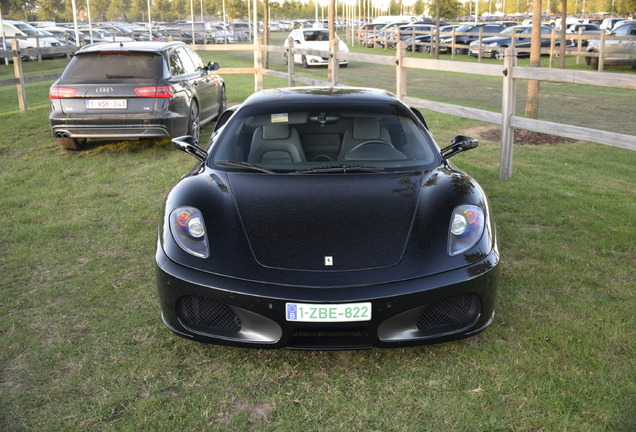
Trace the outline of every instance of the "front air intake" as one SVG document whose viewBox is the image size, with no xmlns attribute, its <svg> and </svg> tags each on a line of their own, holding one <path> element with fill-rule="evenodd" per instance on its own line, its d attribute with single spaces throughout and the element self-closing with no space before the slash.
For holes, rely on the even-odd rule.
<svg viewBox="0 0 636 432">
<path fill-rule="evenodd" d="M 438 334 L 457 331 L 469 327 L 474 324 L 479 317 L 481 308 L 480 300 L 478 296 L 474 294 L 466 294 L 443 299 L 429 305 L 419 317 L 417 321 L 417 327 L 423 334 Z"/>
<path fill-rule="evenodd" d="M 177 303 L 177 314 L 184 326 L 196 331 L 206 333 L 213 333 L 224 332 L 237 333 L 241 330 L 242 324 L 238 315 L 234 312 L 230 306 L 212 300 L 204 297 L 190 296 L 180 297 Z"/>
</svg>

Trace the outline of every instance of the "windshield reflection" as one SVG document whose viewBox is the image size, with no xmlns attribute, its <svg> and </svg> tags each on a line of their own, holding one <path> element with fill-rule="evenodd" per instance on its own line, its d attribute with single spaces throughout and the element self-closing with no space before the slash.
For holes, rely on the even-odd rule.
<svg viewBox="0 0 636 432">
<path fill-rule="evenodd" d="M 227 170 L 247 170 L 269 172 L 321 173 L 328 172 L 380 172 L 388 170 L 398 171 L 427 169 L 439 165 L 440 161 L 439 153 L 430 136 L 409 110 L 396 106 L 373 107 L 347 106 L 334 108 L 333 104 L 304 104 L 300 106 L 282 103 L 264 112 L 262 107 L 251 107 L 238 111 L 220 133 L 215 144 L 211 161 L 217 168 Z"/>
</svg>

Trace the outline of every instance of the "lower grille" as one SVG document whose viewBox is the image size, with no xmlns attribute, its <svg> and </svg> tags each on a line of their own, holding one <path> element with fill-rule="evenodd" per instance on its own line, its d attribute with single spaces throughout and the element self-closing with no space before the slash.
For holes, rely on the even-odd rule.
<svg viewBox="0 0 636 432">
<path fill-rule="evenodd" d="M 436 334 L 457 331 L 469 327 L 474 324 L 479 317 L 481 308 L 480 298 L 474 294 L 466 294 L 453 297 L 446 298 L 434 303 L 430 304 L 419 317 L 417 321 L 417 327 L 423 334 Z"/>
<path fill-rule="evenodd" d="M 179 318 L 185 326 L 197 331 L 208 333 L 225 332 L 237 333 L 242 329 L 242 324 L 239 317 L 228 305 L 211 300 L 203 297 L 190 296 L 180 297 L 177 303 L 177 313 Z"/>
</svg>

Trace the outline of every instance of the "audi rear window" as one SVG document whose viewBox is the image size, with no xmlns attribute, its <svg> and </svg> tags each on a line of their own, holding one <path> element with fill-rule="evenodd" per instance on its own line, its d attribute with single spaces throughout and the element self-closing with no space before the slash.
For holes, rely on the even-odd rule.
<svg viewBox="0 0 636 432">
<path fill-rule="evenodd" d="M 137 82 L 146 81 L 150 79 L 155 80 L 162 77 L 163 73 L 162 56 L 158 54 L 133 52 L 101 52 L 99 53 L 88 53 L 77 55 L 73 58 L 61 77 L 61 82 L 68 84 L 123 82 Z"/>
</svg>

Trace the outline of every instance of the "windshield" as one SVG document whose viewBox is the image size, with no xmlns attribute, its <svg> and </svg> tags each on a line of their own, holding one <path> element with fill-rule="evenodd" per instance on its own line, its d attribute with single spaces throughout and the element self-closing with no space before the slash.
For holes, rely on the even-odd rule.
<svg viewBox="0 0 636 432">
<path fill-rule="evenodd" d="M 15 27 L 22 31 L 25 34 L 29 36 L 34 36 L 37 34 L 37 30 L 35 28 L 28 24 L 24 23 L 14 23 Z"/>
<path fill-rule="evenodd" d="M 328 41 L 329 39 L 329 31 L 327 30 L 313 30 L 309 31 L 304 31 L 304 37 L 305 41 Z"/>
<path fill-rule="evenodd" d="M 241 108 L 219 133 L 214 142 L 209 163 L 223 169 L 283 172 L 338 172 L 375 170 L 380 171 L 424 169 L 439 165 L 439 153 L 428 132 L 409 110 L 401 105 L 386 105 L 380 106 L 340 103 L 336 105 L 331 103 L 311 104 L 288 104 L 264 108 L 259 106 Z"/>
<path fill-rule="evenodd" d="M 460 33 L 464 32 L 468 32 L 476 26 L 473 24 L 465 24 L 456 28 L 456 32 Z"/>
</svg>

